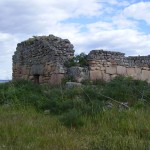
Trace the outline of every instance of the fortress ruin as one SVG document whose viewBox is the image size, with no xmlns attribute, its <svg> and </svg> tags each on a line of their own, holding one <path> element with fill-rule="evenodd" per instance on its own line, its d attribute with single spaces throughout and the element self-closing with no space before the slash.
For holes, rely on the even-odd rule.
<svg viewBox="0 0 150 150">
<path fill-rule="evenodd" d="M 51 35 L 47 36 L 40 36 L 31 38 L 25 41 L 18 44 L 16 50 L 16 51 L 13 57 L 13 78 L 14 80 L 21 79 L 32 80 L 38 83 L 47 83 L 56 84 L 60 83 L 61 80 L 66 72 L 66 68 L 64 66 L 64 62 L 68 60 L 74 56 L 74 53 L 73 46 L 70 42 L 70 41 L 66 39 L 62 39 L 58 37 L 52 36 L 54 35 Z"/>
<path fill-rule="evenodd" d="M 72 58 L 74 57 L 74 48 L 70 41 L 66 39 L 62 39 L 53 35 L 47 36 L 39 36 L 31 38 L 25 41 L 18 44 L 15 52 L 13 56 L 13 80 L 22 79 L 31 80 L 37 83 L 42 83 L 59 84 L 63 78 L 67 75 L 73 76 L 77 82 L 81 82 L 83 80 L 95 80 L 99 79 L 109 81 L 119 75 L 130 76 L 138 80 L 144 80 L 150 83 L 150 55 L 146 56 L 133 56 L 125 57 L 124 53 L 108 51 L 100 50 L 93 50 L 87 55 L 88 67 L 80 67 L 76 66 L 67 68 L 64 64 Z"/>
</svg>

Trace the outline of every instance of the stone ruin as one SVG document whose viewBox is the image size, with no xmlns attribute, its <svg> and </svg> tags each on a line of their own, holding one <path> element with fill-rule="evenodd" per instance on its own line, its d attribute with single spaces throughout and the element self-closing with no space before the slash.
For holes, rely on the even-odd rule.
<svg viewBox="0 0 150 150">
<path fill-rule="evenodd" d="M 92 50 L 88 55 L 89 68 L 90 74 L 90 78 L 91 80 L 102 79 L 102 80 L 109 81 L 119 75 L 124 76 L 130 76 L 134 79 L 139 80 L 144 80 L 150 83 L 150 55 L 146 56 L 133 56 L 125 57 L 125 55 L 124 53 L 108 51 L 98 50 Z"/>
<path fill-rule="evenodd" d="M 18 44 L 16 50 L 13 57 L 13 80 L 21 79 L 32 80 L 37 83 L 45 83 L 56 84 L 60 83 L 62 78 L 63 78 L 66 73 L 66 68 L 63 64 L 75 55 L 74 54 L 73 46 L 70 42 L 70 41 L 66 39 L 62 39 L 58 37 L 52 36 L 54 35 L 50 35 L 48 36 L 40 36 L 36 37 L 36 36 Z"/>
<path fill-rule="evenodd" d="M 61 83 L 62 78 L 66 76 L 71 76 L 78 82 L 85 80 L 95 80 L 99 79 L 102 80 L 109 81 L 119 75 L 130 76 L 134 79 L 140 80 L 144 80 L 150 83 L 150 55 L 146 56 L 135 56 L 125 57 L 124 53 L 108 51 L 100 50 L 92 50 L 87 56 L 88 66 L 82 67 L 77 66 L 66 68 L 64 64 L 70 59 L 74 57 L 74 53 L 73 46 L 69 40 L 56 37 L 52 35 L 47 36 L 40 36 L 31 38 L 25 41 L 18 44 L 15 53 L 13 57 L 13 80 L 22 79 L 31 80 L 37 83 L 44 83 L 57 84 Z"/>
</svg>

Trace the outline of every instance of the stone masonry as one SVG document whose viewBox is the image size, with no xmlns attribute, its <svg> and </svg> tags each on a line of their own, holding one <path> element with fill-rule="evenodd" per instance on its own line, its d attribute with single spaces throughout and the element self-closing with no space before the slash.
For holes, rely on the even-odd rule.
<svg viewBox="0 0 150 150">
<path fill-rule="evenodd" d="M 58 84 L 64 76 L 66 72 L 66 68 L 64 66 L 64 62 L 68 60 L 74 56 L 74 53 L 73 46 L 70 42 L 70 41 L 66 39 L 62 39 L 58 37 L 52 36 L 54 35 L 51 35 L 47 36 L 40 36 L 31 38 L 25 41 L 18 44 L 16 50 L 16 51 L 13 57 L 13 78 L 14 80 L 19 79 L 33 80 L 35 82 L 41 83 L 45 83 Z"/>
<path fill-rule="evenodd" d="M 88 55 L 89 68 L 90 72 L 90 79 L 92 80 L 101 79 L 107 81 L 108 81 L 119 75 L 128 76 L 130 76 L 138 80 L 146 80 L 149 84 L 150 82 L 150 55 L 148 56 L 135 56 L 125 57 L 125 55 L 124 53 L 108 51 L 98 50 L 92 50 Z"/>
<path fill-rule="evenodd" d="M 74 53 L 73 46 L 68 39 L 62 39 L 53 35 L 47 36 L 40 36 L 31 38 L 25 41 L 18 44 L 15 52 L 13 58 L 13 80 L 22 79 L 31 80 L 38 83 L 42 83 L 59 84 L 62 78 L 67 75 L 72 76 L 79 82 L 89 79 L 92 80 L 102 79 L 101 80 L 109 81 L 119 75 L 130 76 L 138 80 L 144 80 L 150 83 L 150 55 L 146 56 L 135 56 L 125 57 L 124 53 L 110 51 L 98 50 L 93 50 L 88 54 L 87 58 L 89 65 L 88 67 L 79 67 L 77 66 L 69 68 L 66 68 L 64 64 L 65 62 L 74 57 Z"/>
</svg>

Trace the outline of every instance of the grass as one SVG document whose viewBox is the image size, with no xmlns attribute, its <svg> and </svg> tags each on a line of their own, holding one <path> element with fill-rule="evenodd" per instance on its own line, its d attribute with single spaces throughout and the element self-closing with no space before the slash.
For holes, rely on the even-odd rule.
<svg viewBox="0 0 150 150">
<path fill-rule="evenodd" d="M 63 85 L 58 87 L 51 87 L 47 85 L 42 86 L 33 84 L 33 83 L 26 81 L 17 81 L 8 83 L 0 84 L 0 150 L 43 150 L 119 150 L 150 150 L 150 108 L 149 104 L 150 96 L 150 86 L 146 82 L 133 80 L 129 78 L 118 77 L 110 82 L 106 83 L 100 81 L 96 81 L 92 83 L 87 81 L 83 84 L 87 85 L 81 88 L 65 89 Z M 129 109 L 125 108 L 120 104 L 123 102 L 128 102 Z M 111 103 L 111 108 L 107 105 Z M 44 113 L 46 109 L 48 113 Z"/>
<path fill-rule="evenodd" d="M 19 149 L 24 150 L 28 149 L 33 150 L 33 149 L 40 150 L 50 150 L 48 149 L 57 150 L 107 150 L 117 150 L 121 149 L 126 150 L 130 149 L 135 150 L 149 150 L 150 144 L 150 118 L 149 111 L 141 110 L 136 111 L 134 110 L 126 110 L 119 112 L 116 110 L 108 110 L 100 113 L 94 116 L 89 117 L 85 116 L 83 118 L 85 125 L 79 128 L 67 128 L 61 124 L 56 116 L 50 115 L 44 115 L 43 113 L 39 113 L 33 108 L 27 108 L 18 110 L 11 108 L 0 107 L 0 149 L 18 150 Z"/>
</svg>

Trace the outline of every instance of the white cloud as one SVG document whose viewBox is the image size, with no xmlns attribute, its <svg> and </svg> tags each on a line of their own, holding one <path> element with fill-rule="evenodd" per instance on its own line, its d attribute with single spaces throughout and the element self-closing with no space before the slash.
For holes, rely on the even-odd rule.
<svg viewBox="0 0 150 150">
<path fill-rule="evenodd" d="M 127 19 L 122 13 L 118 15 L 117 15 L 112 18 L 112 24 L 118 29 L 137 29 L 138 27 L 138 22 L 134 20 L 129 19 L 131 20 Z"/>
<path fill-rule="evenodd" d="M 120 2 L 121 1 L 115 0 L 109 0 L 106 2 L 112 5 L 122 6 L 126 6 L 129 5 L 129 1 L 125 0 Z M 104 0 L 104 1 L 105 1 L 106 0 Z"/>
<path fill-rule="evenodd" d="M 13 53 L 15 50 L 17 43 L 22 41 L 34 35 L 44 35 L 53 34 L 62 38 L 67 38 L 73 43 L 75 47 L 76 53 L 84 52 L 88 53 L 90 50 L 98 48 L 103 49 L 120 51 L 125 53 L 128 55 L 145 55 L 149 54 L 150 44 L 150 34 L 142 31 L 139 25 L 139 20 L 144 20 L 150 25 L 150 17 L 149 13 L 150 7 L 150 2 L 145 2 L 137 3 L 133 0 L 123 0 L 125 1 L 117 0 L 73 0 L 25 0 L 0 0 L 0 7 L 1 11 L 0 16 L 1 23 L 0 24 L 0 79 L 11 79 L 12 57 Z M 130 4 L 134 2 L 135 4 Z"/>
<path fill-rule="evenodd" d="M 22 33 L 39 33 L 43 32 L 45 27 L 49 27 L 54 25 L 55 24 L 65 20 L 71 18 L 82 16 L 90 17 L 95 16 L 99 16 L 101 13 L 102 6 L 98 3 L 97 4 L 97 0 L 81 0 L 83 1 L 77 0 L 70 0 L 72 1 L 67 0 L 63 0 L 59 1 L 53 0 L 47 1 L 49 0 L 13 0 L 15 1 L 9 0 L 1 0 L 0 7 L 2 12 L 0 16 L 1 23 L 0 25 L 0 29 L 4 31 L 4 32 L 15 33 L 17 32 Z"/>
<path fill-rule="evenodd" d="M 7 33 L 1 33 L 0 31 L 0 57 L 2 57 L 8 54 L 12 54 L 12 51 L 13 53 L 15 46 L 16 48 L 16 44 L 18 41 L 18 39 L 12 35 Z"/>
<path fill-rule="evenodd" d="M 0 79 L 11 79 L 12 69 L 12 58 L 13 52 L 14 52 L 16 47 L 16 43 L 17 43 L 20 41 L 17 39 L 18 38 L 10 34 L 6 33 L 0 33 Z"/>
<path fill-rule="evenodd" d="M 149 24 L 150 26 L 150 12 L 149 14 L 150 8 L 150 2 L 139 2 L 141 3 L 136 3 L 132 5 L 131 5 L 124 10 L 124 14 L 128 17 L 129 17 L 133 18 L 137 20 L 143 20 L 147 22 L 147 24 Z"/>
<path fill-rule="evenodd" d="M 88 52 L 92 49 L 96 48 L 97 49 L 102 49 L 111 50 L 120 51 L 127 54 L 128 55 L 148 55 L 149 53 L 150 45 L 149 40 L 150 42 L 150 34 L 145 34 L 137 30 L 139 28 L 134 27 L 134 20 L 132 25 L 132 21 L 128 21 L 124 23 L 120 22 L 119 20 L 118 25 L 117 27 L 116 24 L 117 21 L 114 20 L 113 22 L 98 22 L 90 24 L 87 25 L 88 31 L 85 33 L 80 33 L 77 43 L 80 44 L 78 47 L 83 49 L 87 52 Z M 125 28 L 125 24 L 127 24 L 127 28 Z M 133 24 L 133 28 L 132 26 Z"/>
<path fill-rule="evenodd" d="M 87 27 L 89 31 L 94 33 L 95 32 L 96 33 L 101 30 L 112 30 L 114 28 L 112 24 L 112 23 L 100 21 L 90 24 L 88 24 Z"/>
</svg>

